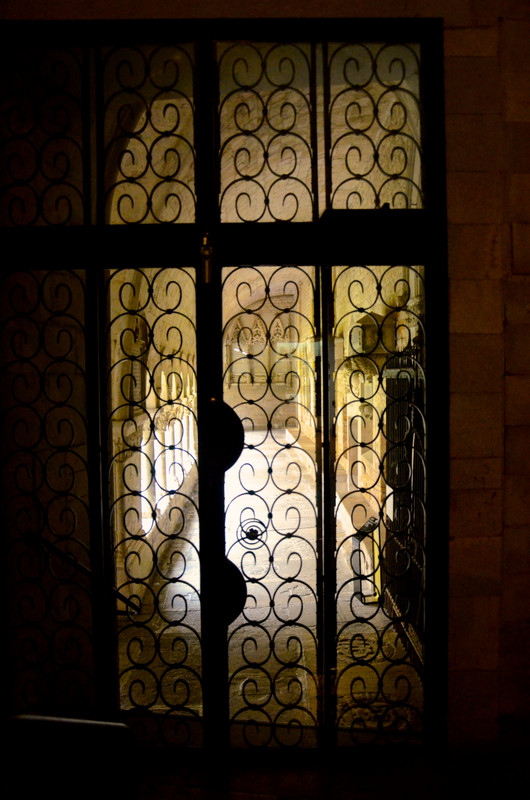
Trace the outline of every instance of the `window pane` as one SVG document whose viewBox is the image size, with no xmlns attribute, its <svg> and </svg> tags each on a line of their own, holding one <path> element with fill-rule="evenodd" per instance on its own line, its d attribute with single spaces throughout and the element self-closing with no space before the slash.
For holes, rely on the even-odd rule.
<svg viewBox="0 0 530 800">
<path fill-rule="evenodd" d="M 83 139 L 83 105 L 87 100 L 83 91 L 83 61 L 81 49 L 21 49 L 8 53 L 4 59 L 0 85 L 0 217 L 3 226 L 56 225 L 83 225 L 86 209 L 83 164 L 85 143 Z"/>
<path fill-rule="evenodd" d="M 328 59 L 329 81 L 329 106 L 331 178 L 331 207 L 336 209 L 359 208 L 379 208 L 386 204 L 391 208 L 422 208 L 422 185 L 419 76 L 419 46 L 410 44 L 335 44 L 329 44 Z"/>
<path fill-rule="evenodd" d="M 311 122 L 314 100 L 310 92 L 312 64 L 311 47 L 307 44 L 288 44 L 221 42 L 217 45 L 219 74 L 220 160 L 221 175 L 220 198 L 221 220 L 225 222 L 274 221 L 311 221 L 313 217 L 313 151 Z"/>
<path fill-rule="evenodd" d="M 11 684 L 8 693 L 11 713 L 41 714 L 50 710 L 83 717 L 93 712 L 95 691 L 93 647 L 94 637 L 93 603 L 99 590 L 91 573 L 91 535 L 90 506 L 95 502 L 90 489 L 89 436 L 85 347 L 88 339 L 85 311 L 86 276 L 84 270 L 35 270 L 32 257 L 23 252 L 5 252 L 5 264 L 13 268 L 3 270 L 0 297 L 1 438 L 2 448 L 0 460 L 3 520 L 4 591 L 7 600 L 5 637 L 9 645 Z M 29 269 L 14 268 L 26 259 Z"/>
<path fill-rule="evenodd" d="M 231 738 L 233 745 L 316 745 L 317 705 L 317 583 L 319 452 L 317 436 L 317 395 L 319 383 L 315 365 L 316 345 L 314 314 L 315 268 L 259 266 L 223 270 L 224 362 L 224 400 L 234 408 L 245 428 L 245 447 L 237 463 L 225 474 L 226 555 L 236 564 L 247 582 L 247 600 L 243 612 L 229 627 L 229 665 Z"/>
<path fill-rule="evenodd" d="M 111 224 L 134 223 L 189 223 L 195 221 L 195 167 L 193 69 L 193 50 L 190 46 L 134 47 L 107 50 L 104 55 L 104 81 L 105 115 L 104 121 L 105 159 L 106 222 Z"/>
<path fill-rule="evenodd" d="M 172 715 L 172 736 L 197 745 L 197 719 L 202 713 L 200 615 L 199 536 L 197 481 L 195 275 L 192 269 L 143 269 L 113 270 L 108 280 L 110 362 L 108 372 L 108 392 L 110 404 L 109 431 L 111 446 L 111 518 L 114 541 L 119 618 L 119 656 L 121 707 L 126 710 L 149 710 Z M 181 717 L 179 728 L 174 715 Z"/>
<path fill-rule="evenodd" d="M 424 287 L 422 266 L 349 266 L 333 268 L 335 368 L 334 374 L 335 418 L 335 448 L 337 627 L 337 720 L 340 744 L 384 740 L 419 741 L 421 735 L 424 613 L 423 598 L 425 559 L 425 409 Z"/>
</svg>

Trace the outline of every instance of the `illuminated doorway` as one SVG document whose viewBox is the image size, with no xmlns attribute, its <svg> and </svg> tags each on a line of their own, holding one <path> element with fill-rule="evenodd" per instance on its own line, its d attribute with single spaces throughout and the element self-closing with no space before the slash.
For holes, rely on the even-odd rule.
<svg viewBox="0 0 530 800">
<path fill-rule="evenodd" d="M 104 31 L 96 45 L 55 53 L 35 93 L 43 122 L 23 131 L 25 115 L 10 115 L 15 130 L 10 146 L 34 144 L 37 164 L 24 183 L 13 158 L 8 165 L 7 213 L 14 225 L 77 225 L 76 242 L 94 240 L 99 257 L 78 272 L 87 339 L 87 384 L 79 407 L 87 423 L 90 472 L 90 542 L 84 549 L 102 577 L 98 537 L 112 543 L 117 589 L 121 709 L 164 742 L 198 745 L 217 736 L 236 745 L 306 745 L 421 739 L 424 674 L 424 550 L 434 538 L 425 536 L 426 461 L 434 455 L 437 426 L 429 423 L 424 395 L 437 369 L 437 339 L 424 331 L 441 319 L 430 301 L 440 262 L 440 182 L 436 183 L 436 114 L 427 91 L 433 58 L 426 26 L 356 26 L 347 33 L 330 23 L 324 41 L 314 25 L 284 29 L 290 36 L 278 43 L 276 27 L 231 24 L 227 39 L 207 26 L 179 26 L 179 44 L 137 29 L 126 47 L 120 30 Z M 96 348 L 105 372 L 103 425 L 97 425 L 97 374 Z M 97 632 L 111 615 L 97 591 Z M 43 92 L 65 112 L 51 115 L 39 99 Z M 98 485 L 100 442 L 109 458 Z M 49 146 L 60 150 L 64 158 L 44 158 Z M 102 520 L 97 520 L 100 487 L 104 493 Z M 437 482 L 430 479 L 428 498 L 435 496 Z M 65 257 L 58 245 L 52 263 Z"/>
</svg>

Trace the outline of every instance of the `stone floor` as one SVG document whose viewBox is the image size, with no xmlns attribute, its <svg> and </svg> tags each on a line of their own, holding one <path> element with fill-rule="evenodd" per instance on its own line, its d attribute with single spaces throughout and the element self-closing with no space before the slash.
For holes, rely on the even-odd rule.
<svg viewBox="0 0 530 800">
<path fill-rule="evenodd" d="M 95 797 L 131 796 L 139 800 L 373 800 L 380 797 L 392 800 L 439 800 L 522 796 L 526 779 L 526 748 L 521 744 L 519 749 L 449 749 L 441 744 L 429 750 L 404 746 L 395 748 L 358 748 L 329 755 L 298 751 L 209 753 L 187 752 L 185 757 L 174 750 L 147 751 L 136 746 L 126 726 L 110 723 L 52 718 L 11 718 L 5 725 L 4 749 L 5 761 L 2 785 L 11 799 L 30 800 L 37 796 L 52 797 L 56 800 L 91 800 Z"/>
<path fill-rule="evenodd" d="M 147 770 L 138 789 L 138 800 L 380 800 L 444 800 L 449 797 L 455 800 L 486 799 L 520 794 L 525 781 L 523 774 L 524 753 L 515 751 L 447 749 L 432 752 L 401 750 L 398 755 L 364 750 L 324 762 L 313 759 L 313 763 L 276 764 L 271 759 L 263 758 L 261 768 L 255 765 L 232 764 L 222 772 L 217 768 L 212 771 L 212 778 L 207 786 L 190 768 L 179 775 L 161 771 Z"/>
</svg>

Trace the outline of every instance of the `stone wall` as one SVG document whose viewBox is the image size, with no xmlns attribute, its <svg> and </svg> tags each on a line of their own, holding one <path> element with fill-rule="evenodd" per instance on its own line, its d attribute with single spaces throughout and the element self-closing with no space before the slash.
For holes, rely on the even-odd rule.
<svg viewBox="0 0 530 800">
<path fill-rule="evenodd" d="M 528 686 L 530 655 L 530 521 L 528 455 L 530 451 L 530 53 L 530 3 L 524 0 L 297 0 L 214 1 L 200 0 L 159 0 L 148 5 L 138 0 L 74 0 L 44 4 L 37 0 L 5 0 L 0 14 L 5 18 L 87 18 L 297 16 L 443 17 L 445 30 L 446 111 L 451 373 L 450 377 L 451 479 L 449 626 L 449 739 L 453 745 L 521 744 L 530 711 Z"/>
</svg>

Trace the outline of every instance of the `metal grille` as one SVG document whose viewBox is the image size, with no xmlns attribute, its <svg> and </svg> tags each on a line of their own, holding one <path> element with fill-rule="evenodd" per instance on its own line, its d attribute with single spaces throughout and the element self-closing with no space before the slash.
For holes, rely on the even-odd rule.
<svg viewBox="0 0 530 800">
<path fill-rule="evenodd" d="M 331 192 L 330 206 L 337 209 L 352 208 L 379 208 L 387 204 L 389 208 L 419 208 L 423 205 L 422 184 L 419 72 L 419 48 L 414 45 L 359 44 L 330 44 L 328 53 Z"/>
<path fill-rule="evenodd" d="M 195 221 L 195 206 L 194 83 L 193 47 L 187 46 L 118 48 L 105 51 L 102 61 L 105 110 L 105 174 L 106 220 L 109 224 L 153 223 L 187 223 Z"/>
<path fill-rule="evenodd" d="M 8 590 L 12 664 L 16 678 L 12 695 L 14 710 L 41 713 L 87 713 L 94 703 L 94 673 L 92 633 L 92 590 L 89 531 L 85 368 L 84 275 L 73 271 L 11 272 L 2 282 L 1 300 L 2 406 L 2 476 L 6 561 L 8 568 Z"/>
<path fill-rule="evenodd" d="M 0 84 L 0 213 L 3 226 L 58 225 L 83 225 L 86 208 L 85 200 L 83 121 L 82 105 L 87 99 L 83 91 L 84 62 L 81 49 L 23 49 L 15 51 L 8 47 L 4 54 Z"/>
<path fill-rule="evenodd" d="M 220 99 L 219 114 L 221 182 L 220 209 L 222 222 L 310 221 L 314 218 L 313 163 L 314 149 L 312 117 L 314 113 L 315 97 L 312 89 L 313 52 L 308 44 L 223 43 L 218 44 Z"/>
<path fill-rule="evenodd" d="M 231 723 L 233 743 L 260 746 L 268 744 L 315 746 L 318 715 L 317 567 L 319 544 L 319 495 L 320 475 L 317 418 L 319 383 L 315 362 L 315 270 L 311 267 L 258 267 L 226 268 L 223 273 L 223 298 L 224 400 L 236 410 L 245 427 L 245 447 L 238 461 L 225 475 L 225 531 L 227 556 L 238 566 L 247 584 L 247 601 L 242 613 L 229 629 L 228 638 Z"/>
<path fill-rule="evenodd" d="M 424 244 L 395 242 L 401 256 L 387 255 L 385 218 L 406 219 L 409 235 L 422 212 L 384 215 L 378 208 L 423 209 L 424 154 L 419 73 L 429 56 L 422 44 L 338 43 L 335 30 L 330 44 L 296 34 L 292 42 L 209 40 L 183 35 L 179 42 L 157 46 L 119 35 L 75 48 L 13 48 L 2 76 L 1 225 L 53 229 L 27 232 L 35 271 L 8 273 L 3 288 L 3 459 L 17 708 L 94 715 L 93 698 L 109 697 L 119 683 L 119 706 L 145 741 L 201 747 L 216 728 L 241 747 L 316 747 L 322 743 L 417 742 L 423 737 L 426 458 L 424 273 L 431 269 Z M 244 451 L 223 477 L 215 419 L 236 431 L 220 399 L 234 408 L 244 427 Z M 118 675 L 113 676 L 109 645 L 99 628 L 115 614 Z M 332 210 L 355 210 L 342 229 L 318 218 Z M 228 623 L 228 612 L 242 582 L 247 589 L 244 609 Z M 223 490 L 227 563 L 212 554 L 223 530 Z M 220 680 L 208 649 L 219 627 Z M 361 265 L 329 267 L 350 262 L 344 243 L 354 241 Z M 213 698 L 217 690 L 226 701 L 223 719 Z M 114 560 L 106 573 L 105 547 Z M 236 590 L 222 594 L 235 575 Z"/>
<path fill-rule="evenodd" d="M 334 268 L 335 432 L 337 623 L 337 721 L 341 743 L 385 740 L 414 741 L 421 739 L 423 704 L 423 582 L 425 547 L 425 443 L 424 306 L 423 267 L 350 266 Z"/>
<path fill-rule="evenodd" d="M 119 655 L 121 708 L 130 712 L 174 715 L 164 734 L 165 738 L 180 743 L 200 744 L 200 718 L 202 711 L 201 662 L 201 622 L 197 480 L 195 278 L 194 269 L 145 269 L 117 269 L 108 276 L 107 290 L 109 321 L 108 329 L 109 363 L 108 367 L 109 435 L 111 443 L 110 502 L 117 585 L 120 594 Z"/>
</svg>

